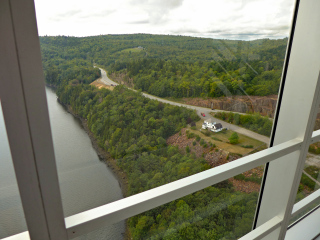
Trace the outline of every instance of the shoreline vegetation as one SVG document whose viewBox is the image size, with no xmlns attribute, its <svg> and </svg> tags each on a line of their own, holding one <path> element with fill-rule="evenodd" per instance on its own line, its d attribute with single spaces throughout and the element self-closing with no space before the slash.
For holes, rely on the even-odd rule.
<svg viewBox="0 0 320 240">
<path fill-rule="evenodd" d="M 100 147 L 94 135 L 89 128 L 86 119 L 84 119 L 73 111 L 71 106 L 70 105 L 66 105 L 59 100 L 57 97 L 57 101 L 71 114 L 80 121 L 84 131 L 86 132 L 91 141 L 92 145 L 96 152 L 100 160 L 104 162 L 108 168 L 112 170 L 118 181 L 119 185 L 120 186 L 123 198 L 127 197 L 128 195 L 128 180 L 127 176 L 119 167 L 116 163 L 116 160 L 112 158 L 108 152 Z M 128 240 L 131 239 L 131 235 L 127 220 L 124 220 L 125 224 L 125 227 L 124 240 Z M 55 89 L 55 88 L 48 85 L 45 86 Z"/>
<path fill-rule="evenodd" d="M 81 123 L 85 132 L 86 132 L 90 139 L 93 147 L 98 155 L 99 159 L 106 163 L 106 164 L 113 172 L 116 176 L 120 186 L 122 193 L 123 197 L 127 197 L 128 185 L 128 180 L 127 176 L 119 167 L 116 163 L 116 160 L 112 158 L 108 152 L 100 147 L 94 135 L 89 128 L 87 122 L 87 120 L 76 114 L 69 105 L 65 105 L 61 102 L 58 100 L 60 104 L 61 104 L 65 107 L 66 107 L 67 111 L 75 117 L 80 120 Z"/>
</svg>

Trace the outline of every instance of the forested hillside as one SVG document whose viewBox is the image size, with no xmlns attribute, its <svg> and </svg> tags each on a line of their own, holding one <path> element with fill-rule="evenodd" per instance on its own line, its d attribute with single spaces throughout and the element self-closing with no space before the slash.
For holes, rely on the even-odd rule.
<svg viewBox="0 0 320 240">
<path fill-rule="evenodd" d="M 95 63 L 109 70 L 110 74 L 118 75 L 130 86 L 161 97 L 214 97 L 246 94 L 263 96 L 273 94 L 277 94 L 278 90 L 287 41 L 287 39 L 274 40 L 266 39 L 250 41 L 224 40 L 219 40 L 189 37 L 163 35 L 134 34 L 130 35 L 110 35 L 80 38 L 59 36 L 55 37 L 40 37 L 45 63 L 44 67 L 48 74 L 47 79 L 53 79 L 62 73 L 56 68 L 57 64 L 63 65 L 65 61 L 74 60 L 72 64 L 84 67 L 89 67 Z M 51 61 L 54 56 L 55 61 Z"/>
<path fill-rule="evenodd" d="M 177 147 L 167 146 L 166 139 L 170 136 L 177 133 L 189 123 L 196 122 L 199 118 L 194 111 L 183 108 L 175 107 L 145 98 L 140 92 L 133 92 L 122 86 L 115 87 L 113 91 L 98 88 L 88 85 L 100 75 L 99 69 L 92 67 L 94 63 L 104 67 L 114 74 L 123 75 L 123 80 L 133 80 L 134 87 L 161 96 L 216 96 L 232 94 L 242 94 L 243 89 L 253 95 L 260 91 L 261 95 L 275 91 L 284 55 L 286 40 L 260 40 L 248 42 L 238 41 L 226 41 L 174 36 L 158 36 L 142 34 L 134 35 L 113 35 L 82 38 L 64 37 L 40 37 L 43 61 L 47 84 L 56 87 L 59 100 L 86 121 L 99 145 L 117 161 L 117 165 L 127 174 L 129 196 L 211 168 L 202 157 L 198 158 L 193 154 L 179 151 Z M 258 193 L 245 193 L 236 191 L 231 182 L 225 181 L 129 219 L 128 224 L 132 239 L 237 239 L 246 233 L 251 229 Z"/>
<path fill-rule="evenodd" d="M 118 166 L 126 173 L 128 180 L 128 190 L 127 195 L 132 195 L 188 176 L 211 168 L 203 158 L 198 158 L 193 154 L 184 154 L 175 147 L 166 145 L 166 138 L 178 132 L 189 122 L 198 120 L 198 116 L 193 111 L 183 108 L 173 106 L 145 98 L 139 93 L 128 90 L 121 86 L 116 87 L 113 92 L 104 88 L 100 90 L 87 84 L 77 85 L 78 86 L 69 85 L 59 89 L 57 93 L 61 102 L 70 106 L 75 113 L 86 119 L 89 127 L 101 147 L 110 153 L 112 157 L 116 159 Z M 131 236 L 135 239 L 235 239 L 250 231 L 257 199 L 257 193 L 248 194 L 235 191 L 231 183 L 227 181 L 210 187 L 129 219 L 128 222 Z"/>
</svg>

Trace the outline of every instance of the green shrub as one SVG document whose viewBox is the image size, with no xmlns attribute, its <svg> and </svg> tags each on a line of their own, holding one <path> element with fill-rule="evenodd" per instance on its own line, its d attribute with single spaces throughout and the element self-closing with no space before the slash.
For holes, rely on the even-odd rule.
<svg viewBox="0 0 320 240">
<path fill-rule="evenodd" d="M 192 130 L 196 130 L 196 126 L 192 126 L 191 128 Z"/>
<path fill-rule="evenodd" d="M 239 141 L 239 137 L 237 133 L 235 132 L 233 133 L 232 134 L 229 139 L 229 142 L 232 144 L 237 144 Z"/>
<path fill-rule="evenodd" d="M 245 176 L 243 174 L 239 174 L 239 175 L 234 176 L 234 179 L 239 180 L 243 180 L 241 181 L 245 180 Z"/>
<path fill-rule="evenodd" d="M 198 143 L 201 139 L 202 138 L 198 135 L 196 135 L 196 141 L 198 141 Z"/>
<path fill-rule="evenodd" d="M 193 146 L 197 145 L 196 144 L 196 141 L 193 141 Z"/>
<path fill-rule="evenodd" d="M 188 145 L 186 147 L 186 153 L 190 153 L 190 149 Z"/>
<path fill-rule="evenodd" d="M 246 148 L 253 148 L 253 145 L 241 145 L 241 147 Z"/>
<path fill-rule="evenodd" d="M 187 137 L 188 139 L 196 137 L 195 136 L 195 134 L 193 133 L 187 132 Z"/>
</svg>

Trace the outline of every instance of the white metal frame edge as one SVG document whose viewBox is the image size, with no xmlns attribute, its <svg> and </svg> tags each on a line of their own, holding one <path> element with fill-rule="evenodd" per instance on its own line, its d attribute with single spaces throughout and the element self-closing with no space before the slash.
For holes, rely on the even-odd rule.
<svg viewBox="0 0 320 240">
<path fill-rule="evenodd" d="M 13 162 L 22 203 L 29 232 L 32 239 L 47 240 L 66 240 L 67 238 L 55 160 L 49 120 L 42 67 L 39 39 L 37 29 L 33 0 L 0 0 L 0 30 L 1 34 L 0 43 L 0 89 L 1 103 Z"/>
<path fill-rule="evenodd" d="M 320 189 L 318 189 L 318 190 L 314 192 L 305 198 L 301 200 L 293 206 L 292 215 L 291 213 L 291 218 L 295 217 L 296 216 L 304 211 L 311 205 L 318 202 L 320 199 Z"/>
<path fill-rule="evenodd" d="M 293 206 L 305 161 L 306 156 L 311 139 L 314 125 L 319 105 L 319 93 L 320 86 L 319 82 L 320 62 L 320 34 L 319 30 L 320 14 L 320 2 L 316 0 L 309 0 L 307 1 L 299 1 L 299 6 L 290 55 L 284 89 L 281 98 L 281 105 L 274 138 L 274 146 L 280 143 L 297 138 L 303 141 L 302 147 L 300 153 L 286 155 L 280 159 L 269 164 L 266 181 L 264 185 L 263 196 L 261 202 L 257 220 L 257 226 L 264 224 L 275 216 L 284 218 L 278 233 L 267 235 L 264 239 L 284 239 L 291 216 Z"/>
<path fill-rule="evenodd" d="M 271 233 L 276 229 L 280 227 L 281 224 L 283 219 L 279 218 L 281 217 L 276 216 L 267 222 L 258 227 L 239 239 L 240 240 L 254 240 L 261 239 Z"/>
<path fill-rule="evenodd" d="M 65 219 L 69 238 L 73 238 L 89 232 L 101 226 L 115 223 L 146 211 L 174 200 L 195 192 L 249 170 L 262 165 L 266 163 L 277 159 L 290 153 L 300 150 L 301 144 L 301 140 L 292 140 L 276 146 L 225 164 L 205 171 L 182 179 L 126 198 L 71 216 Z"/>
<path fill-rule="evenodd" d="M 320 140 L 320 130 L 316 130 L 318 131 L 314 131 L 312 134 L 311 141 L 311 143 L 319 142 Z"/>
</svg>

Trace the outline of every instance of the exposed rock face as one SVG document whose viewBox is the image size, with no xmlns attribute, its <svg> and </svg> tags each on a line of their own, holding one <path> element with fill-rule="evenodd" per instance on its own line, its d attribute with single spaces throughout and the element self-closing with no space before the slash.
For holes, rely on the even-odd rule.
<svg viewBox="0 0 320 240">
<path fill-rule="evenodd" d="M 205 99 L 201 98 L 185 98 L 183 99 L 185 103 L 197 106 L 205 107 L 222 110 L 238 112 L 244 113 L 251 112 L 257 112 L 261 114 L 266 116 L 273 117 L 275 111 L 277 100 L 277 95 L 272 95 L 270 96 L 249 96 L 251 97 L 245 96 L 224 97 L 218 98 L 209 98 Z"/>
</svg>

